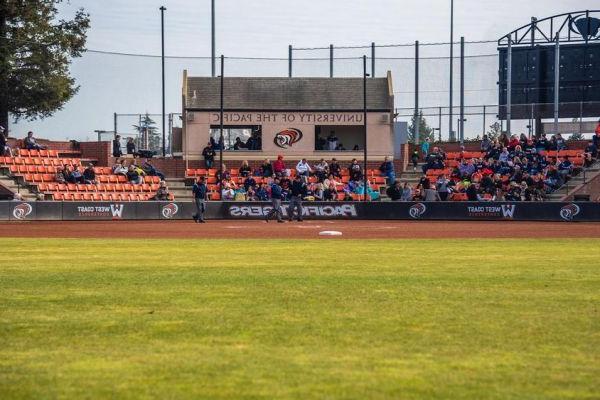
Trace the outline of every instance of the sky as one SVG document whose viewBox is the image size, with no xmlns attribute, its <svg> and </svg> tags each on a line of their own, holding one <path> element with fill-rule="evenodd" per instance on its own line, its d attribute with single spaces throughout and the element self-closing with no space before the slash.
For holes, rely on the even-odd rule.
<svg viewBox="0 0 600 400">
<path fill-rule="evenodd" d="M 271 57 L 283 60 L 225 60 L 226 76 L 287 76 L 287 58 L 288 45 L 299 47 L 347 46 L 377 44 L 449 42 L 449 0 L 303 0 L 294 2 L 269 0 L 216 0 L 216 15 L 217 55 L 223 54 L 227 57 Z M 82 58 L 74 60 L 70 71 L 80 87 L 79 93 L 52 117 L 32 122 L 23 121 L 11 126 L 11 136 L 22 137 L 29 130 L 34 130 L 37 136 L 61 140 L 67 139 L 86 140 L 97 138 L 93 130 L 113 130 L 113 114 L 161 113 L 160 57 L 133 57 L 88 52 Z M 87 45 L 88 50 L 108 52 L 160 55 L 160 6 L 165 5 L 165 46 L 167 56 L 196 57 L 210 57 L 210 0 L 71 0 L 60 5 L 61 17 L 70 19 L 77 8 L 83 7 L 91 16 Z M 462 35 L 467 41 L 494 40 L 531 20 L 531 15 L 540 18 L 560 13 L 598 7 L 595 0 L 554 0 L 534 1 L 512 0 L 455 0 L 455 41 Z M 467 105 L 492 104 L 497 101 L 496 83 L 497 69 L 496 47 L 492 44 L 470 46 L 467 54 L 487 54 L 491 56 L 472 61 L 466 85 L 468 92 Z M 181 78 L 183 69 L 188 69 L 192 75 L 210 75 L 210 63 L 207 59 L 167 59 L 167 112 L 181 113 Z M 375 73 L 382 75 L 385 69 L 392 69 L 398 107 L 411 107 L 412 61 L 382 61 Z M 446 70 L 442 62 L 425 63 L 423 84 L 425 106 L 446 105 L 448 95 L 443 93 Z M 309 62 L 298 61 L 294 70 L 300 75 L 325 75 L 329 72 L 327 61 Z M 341 61 L 335 65 L 337 75 L 352 76 L 360 72 L 358 60 Z M 379 57 L 411 57 L 412 48 L 377 49 Z M 448 46 L 433 46 L 424 49 L 422 56 L 448 56 Z M 131 130 L 138 117 L 118 117 L 118 132 Z M 295 57 L 327 57 L 328 51 L 296 51 Z M 336 50 L 336 56 L 359 57 L 368 50 Z"/>
</svg>

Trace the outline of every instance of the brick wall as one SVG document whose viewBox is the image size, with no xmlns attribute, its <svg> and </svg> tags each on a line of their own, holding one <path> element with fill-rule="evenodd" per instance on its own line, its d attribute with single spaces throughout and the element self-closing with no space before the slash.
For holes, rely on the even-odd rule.
<svg viewBox="0 0 600 400">
<path fill-rule="evenodd" d="M 44 139 L 40 139 L 36 138 L 36 142 L 41 145 L 46 147 L 51 150 L 63 150 L 61 151 L 73 150 L 72 143 L 68 141 L 53 141 Z M 7 142 L 11 148 L 15 149 L 19 148 L 23 148 L 23 138 L 19 139 L 15 138 L 8 138 Z"/>
<path fill-rule="evenodd" d="M 81 157 L 87 159 L 94 159 L 98 161 L 97 166 L 109 166 L 109 159 L 111 156 L 111 145 L 112 145 L 110 141 L 104 141 L 102 142 L 81 142 L 80 145 Z"/>
</svg>

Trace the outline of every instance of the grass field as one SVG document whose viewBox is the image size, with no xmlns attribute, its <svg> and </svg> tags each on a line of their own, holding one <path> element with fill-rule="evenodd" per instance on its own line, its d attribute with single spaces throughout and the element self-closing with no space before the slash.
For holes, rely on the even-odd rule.
<svg viewBox="0 0 600 400">
<path fill-rule="evenodd" d="M 420 240 L 354 241 L 99 240 L 0 239 L 0 399 L 104 398 L 232 398 L 326 398 L 369 399 L 600 398 L 600 240 Z"/>
</svg>

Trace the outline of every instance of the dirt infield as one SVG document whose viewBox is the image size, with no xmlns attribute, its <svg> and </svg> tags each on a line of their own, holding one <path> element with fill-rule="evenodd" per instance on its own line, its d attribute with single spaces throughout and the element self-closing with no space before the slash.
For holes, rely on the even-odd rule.
<svg viewBox="0 0 600 400">
<path fill-rule="evenodd" d="M 309 221 L 280 224 L 275 222 L 220 220 L 197 225 L 191 221 L 152 221 L 76 222 L 17 222 L 0 224 L 0 237 L 49 237 L 72 238 L 114 238 L 118 237 L 173 238 L 319 238 L 319 232 L 329 230 L 343 232 L 341 238 L 368 239 L 415 238 L 590 238 L 600 238 L 600 223 L 528 222 L 479 221 L 475 222 L 443 221 Z"/>
</svg>

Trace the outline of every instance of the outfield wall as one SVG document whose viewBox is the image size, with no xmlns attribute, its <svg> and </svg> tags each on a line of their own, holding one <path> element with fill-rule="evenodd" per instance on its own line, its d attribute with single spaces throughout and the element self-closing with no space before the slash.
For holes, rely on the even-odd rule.
<svg viewBox="0 0 600 400">
<path fill-rule="evenodd" d="M 571 203 L 548 202 L 544 203 L 518 202 L 451 202 L 413 203 L 391 202 L 304 202 L 303 213 L 305 219 L 410 220 L 471 220 L 558 221 L 600 222 L 600 203 L 585 202 Z M 97 220 L 180 220 L 191 219 L 196 210 L 193 202 L 37 202 L 3 201 L 0 205 L 0 221 L 61 220 L 69 221 L 74 220 L 90 221 Z M 262 202 L 207 202 L 206 219 L 262 219 L 271 209 L 270 204 Z M 283 212 L 287 216 L 288 204 L 283 204 Z"/>
</svg>

